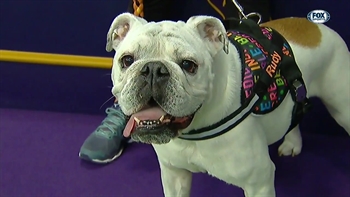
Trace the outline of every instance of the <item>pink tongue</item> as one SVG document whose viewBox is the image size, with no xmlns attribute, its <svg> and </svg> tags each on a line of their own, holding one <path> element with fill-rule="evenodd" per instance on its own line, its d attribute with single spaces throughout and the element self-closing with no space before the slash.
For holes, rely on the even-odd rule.
<svg viewBox="0 0 350 197">
<path fill-rule="evenodd" d="M 163 115 L 164 115 L 168 114 L 159 107 L 151 107 L 153 108 L 148 108 L 144 110 L 142 110 L 132 115 L 129 120 L 123 132 L 123 134 L 125 137 L 129 137 L 133 131 L 136 125 L 136 123 L 134 119 L 134 117 L 138 118 L 140 120 L 157 120 Z"/>
</svg>

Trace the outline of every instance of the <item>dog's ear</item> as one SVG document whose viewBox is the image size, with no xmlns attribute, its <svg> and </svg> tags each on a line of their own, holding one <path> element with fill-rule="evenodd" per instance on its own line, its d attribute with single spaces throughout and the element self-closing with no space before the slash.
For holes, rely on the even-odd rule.
<svg viewBox="0 0 350 197">
<path fill-rule="evenodd" d="M 113 21 L 111 25 L 107 34 L 107 36 L 106 51 L 109 52 L 116 48 L 118 45 L 125 37 L 129 31 L 137 26 L 142 25 L 147 23 L 147 21 L 142 18 L 136 16 L 129 13 L 124 13 L 119 15 L 113 20 Z"/>
<path fill-rule="evenodd" d="M 227 54 L 228 52 L 228 40 L 225 28 L 221 21 L 218 19 L 214 17 L 206 16 L 193 16 L 187 20 L 186 24 L 197 31 L 201 38 L 206 41 L 209 48 L 210 49 L 214 49 L 215 53 L 223 49 Z"/>
</svg>

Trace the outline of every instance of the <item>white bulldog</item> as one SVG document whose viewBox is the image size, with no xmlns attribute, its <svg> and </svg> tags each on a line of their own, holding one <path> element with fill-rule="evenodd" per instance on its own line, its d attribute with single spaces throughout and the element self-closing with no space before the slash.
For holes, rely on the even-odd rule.
<svg viewBox="0 0 350 197">
<path fill-rule="evenodd" d="M 207 16 L 193 16 L 186 22 L 163 21 L 158 23 L 148 22 L 131 14 L 124 13 L 115 18 L 108 32 L 106 51 L 115 49 L 115 53 L 111 77 L 113 82 L 112 92 L 118 100 L 122 110 L 130 119 L 124 131 L 126 137 L 131 136 L 134 140 L 152 144 L 158 156 L 164 193 L 165 197 L 190 197 L 192 173 L 203 172 L 243 189 L 246 197 L 275 197 L 274 179 L 275 167 L 269 156 L 268 145 L 272 144 L 284 137 L 284 142 L 279 148 L 280 155 L 299 155 L 302 146 L 301 137 L 298 126 L 293 127 L 289 133 L 295 102 L 292 98 L 292 89 L 286 89 L 288 76 L 282 76 L 283 70 L 279 71 L 276 67 L 283 58 L 293 57 L 301 72 L 307 89 L 307 97 L 320 97 L 336 121 L 350 134 L 350 93 L 348 88 L 350 76 L 350 58 L 349 51 L 345 43 L 337 33 L 324 25 L 312 23 L 302 18 L 287 18 L 273 21 L 260 25 L 270 27 L 261 30 L 267 32 L 274 28 L 289 42 L 284 45 L 282 53 L 267 53 L 253 37 L 239 32 L 227 32 L 219 19 Z M 251 88 L 260 78 L 250 72 L 259 70 L 271 74 L 273 80 L 266 92 L 266 96 L 257 96 Z M 263 57 L 250 59 L 258 53 L 265 52 Z M 246 42 L 250 43 L 250 52 L 242 46 Z M 255 78 L 249 86 L 249 77 Z M 295 85 L 297 90 L 302 84 Z"/>
</svg>

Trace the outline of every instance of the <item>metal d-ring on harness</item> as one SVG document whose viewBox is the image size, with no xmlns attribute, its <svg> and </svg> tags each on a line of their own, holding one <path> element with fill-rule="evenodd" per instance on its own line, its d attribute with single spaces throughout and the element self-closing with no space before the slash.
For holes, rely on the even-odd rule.
<svg viewBox="0 0 350 197">
<path fill-rule="evenodd" d="M 253 16 L 257 16 L 259 18 L 257 22 L 257 24 L 261 24 L 260 23 L 262 20 L 262 15 L 260 13 L 256 12 L 252 12 L 246 15 L 244 12 L 244 10 L 242 6 L 235 0 L 232 0 L 233 3 L 236 7 L 239 13 L 240 17 L 240 19 L 248 19 Z"/>
<path fill-rule="evenodd" d="M 277 65 L 288 84 L 291 97 L 295 104 L 293 110 L 291 123 L 288 132 L 298 125 L 303 117 L 303 115 L 311 109 L 311 104 L 307 96 L 307 91 L 300 71 L 294 59 L 292 51 L 290 51 L 291 56 L 284 55 L 281 50 L 286 41 L 283 36 L 273 29 L 273 38 L 270 40 L 263 34 L 259 25 L 262 18 L 260 14 L 256 12 L 253 12 L 246 15 L 241 5 L 236 0 L 232 0 L 239 12 L 241 17 L 240 19 L 232 18 L 224 20 L 224 24 L 227 30 L 233 30 L 252 35 L 254 35 L 255 39 L 271 54 L 276 52 L 283 58 Z M 249 115 L 251 114 L 254 104 L 263 96 L 274 79 L 274 76 L 269 76 L 266 71 L 262 69 L 255 87 L 254 92 L 237 110 L 220 121 L 210 126 L 190 131 L 181 135 L 179 138 L 186 140 L 203 140 L 212 138 L 223 134 L 229 131 L 245 119 Z M 258 16 L 259 18 L 258 23 L 248 18 L 252 16 Z M 269 63 L 271 61 L 271 57 L 267 57 Z M 231 42 L 234 44 L 239 48 L 236 42 Z"/>
</svg>

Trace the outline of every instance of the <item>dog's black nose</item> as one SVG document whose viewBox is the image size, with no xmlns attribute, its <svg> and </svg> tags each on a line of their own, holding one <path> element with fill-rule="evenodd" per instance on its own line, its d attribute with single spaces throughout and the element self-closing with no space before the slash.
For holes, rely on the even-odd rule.
<svg viewBox="0 0 350 197">
<path fill-rule="evenodd" d="M 162 62 L 158 61 L 153 61 L 155 62 L 149 62 L 144 65 L 141 70 L 141 76 L 145 77 L 145 82 L 146 80 L 150 86 L 151 84 L 152 89 L 157 91 L 165 87 L 170 78 L 170 74 L 168 69 Z"/>
<path fill-rule="evenodd" d="M 159 61 L 154 61 L 156 62 L 149 62 L 144 65 L 141 70 L 141 74 L 146 77 L 150 77 L 150 76 L 155 79 L 160 78 L 167 78 L 170 76 L 169 72 L 167 68 L 163 63 Z"/>
</svg>

